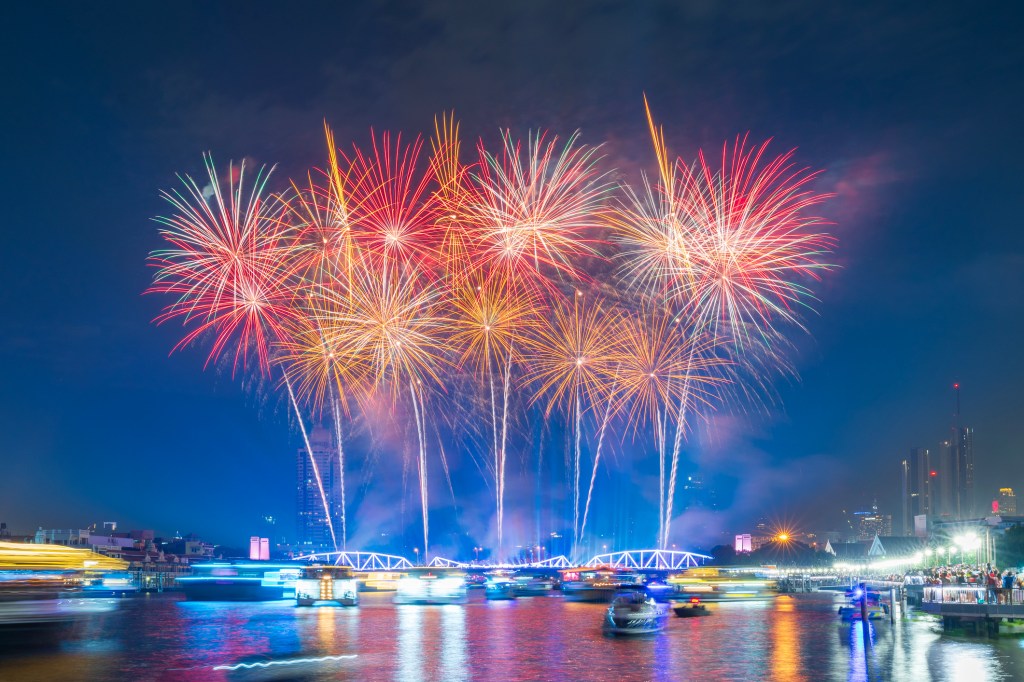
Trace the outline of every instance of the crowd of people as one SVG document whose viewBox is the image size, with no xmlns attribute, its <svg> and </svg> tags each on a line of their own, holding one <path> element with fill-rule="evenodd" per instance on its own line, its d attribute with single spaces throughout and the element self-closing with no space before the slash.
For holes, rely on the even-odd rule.
<svg viewBox="0 0 1024 682">
<path fill-rule="evenodd" d="M 984 596 L 978 598 L 979 602 L 998 603 L 1017 603 L 1020 599 L 1013 600 L 1013 590 L 1024 589 L 1024 574 L 1014 569 L 1006 569 L 1000 572 L 991 564 L 958 564 L 940 566 L 908 572 L 901 578 L 905 585 L 924 585 L 936 587 L 986 587 Z"/>
</svg>

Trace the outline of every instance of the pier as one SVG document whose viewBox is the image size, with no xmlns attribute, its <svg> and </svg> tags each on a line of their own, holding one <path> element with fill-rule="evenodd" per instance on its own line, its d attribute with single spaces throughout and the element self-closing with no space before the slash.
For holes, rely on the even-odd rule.
<svg viewBox="0 0 1024 682">
<path fill-rule="evenodd" d="M 1011 589 L 989 588 L 982 586 L 925 586 L 920 609 L 925 612 L 941 617 L 944 629 L 963 627 L 979 632 L 995 635 L 999 633 L 1001 624 L 1011 620 L 1024 620 L 1024 589 Z"/>
</svg>

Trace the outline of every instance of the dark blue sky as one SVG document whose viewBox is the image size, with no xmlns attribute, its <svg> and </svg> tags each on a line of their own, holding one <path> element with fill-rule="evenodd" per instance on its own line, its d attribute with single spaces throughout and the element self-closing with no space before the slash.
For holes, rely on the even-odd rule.
<svg viewBox="0 0 1024 682">
<path fill-rule="evenodd" d="M 631 173 L 651 165 L 640 95 L 647 91 L 674 153 L 688 158 L 739 133 L 776 138 L 778 150 L 797 146 L 800 161 L 826 169 L 822 188 L 838 193 L 829 206 L 841 269 L 827 277 L 795 362 L 803 380 L 780 387 L 782 408 L 765 420 L 729 420 L 711 442 L 691 455 L 729 492 L 730 523 L 759 515 L 808 522 L 877 494 L 884 504 L 895 504 L 897 462 L 911 446 L 934 447 L 950 425 L 952 380 L 962 382 L 964 421 L 974 426 L 979 498 L 983 501 L 1000 485 L 1024 486 L 1024 425 L 1019 388 L 1024 378 L 1024 232 L 1021 223 L 1024 86 L 1019 14 L 1007 3 L 850 3 L 506 3 L 410 2 L 292 7 L 255 4 L 71 5 L 7 10 L 2 72 L 3 204 L 0 429 L 0 517 L 18 531 L 118 520 L 126 526 L 188 531 L 233 544 L 258 530 L 263 513 L 291 520 L 296 434 L 281 403 L 215 369 L 202 371 L 202 348 L 167 357 L 179 329 L 150 325 L 161 302 L 140 295 L 150 280 L 144 257 L 159 244 L 152 216 L 164 211 L 156 190 L 173 186 L 175 172 L 198 172 L 205 149 L 221 160 L 247 158 L 281 164 L 279 182 L 323 161 L 322 120 L 331 121 L 340 140 L 364 140 L 370 126 L 426 133 L 436 112 L 455 108 L 468 135 L 542 127 L 565 134 L 580 127 L 586 142 L 607 142 L 608 163 Z M 456 486 L 479 487 L 474 467 L 455 473 Z"/>
</svg>

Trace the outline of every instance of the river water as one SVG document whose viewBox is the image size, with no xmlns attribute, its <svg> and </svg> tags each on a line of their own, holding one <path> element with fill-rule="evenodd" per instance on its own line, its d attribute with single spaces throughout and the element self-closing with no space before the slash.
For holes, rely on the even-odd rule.
<svg viewBox="0 0 1024 682">
<path fill-rule="evenodd" d="M 1024 680 L 1024 639 L 1005 635 L 996 639 L 943 634 L 934 619 L 924 616 L 872 623 L 872 644 L 866 648 L 859 627 L 837 621 L 837 597 L 824 593 L 783 596 L 771 602 L 715 605 L 709 618 L 671 618 L 664 633 L 636 638 L 612 638 L 601 634 L 602 604 L 569 603 L 558 597 L 525 598 L 507 602 L 486 602 L 479 594 L 462 606 L 395 606 L 387 594 L 363 594 L 358 608 L 297 608 L 290 602 L 248 603 L 188 602 L 173 594 L 142 596 L 122 601 L 118 610 L 77 624 L 60 642 L 44 649 L 0 649 L 0 681 L 33 680 L 485 680 L 791 680 L 813 682 L 821 680 Z"/>
</svg>

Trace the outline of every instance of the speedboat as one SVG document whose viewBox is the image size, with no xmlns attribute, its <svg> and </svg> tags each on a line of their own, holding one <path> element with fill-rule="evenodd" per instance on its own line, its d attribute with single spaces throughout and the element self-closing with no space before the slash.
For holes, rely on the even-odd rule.
<svg viewBox="0 0 1024 682">
<path fill-rule="evenodd" d="M 304 568 L 295 583 L 296 605 L 301 606 L 326 605 L 356 606 L 358 599 L 358 582 L 349 567 L 315 565 Z"/>
<path fill-rule="evenodd" d="M 616 593 L 604 616 L 603 629 L 607 634 L 630 635 L 653 634 L 666 628 L 668 612 L 668 605 L 656 602 L 641 586 L 636 588 L 621 590 Z"/>
<path fill-rule="evenodd" d="M 677 617 L 692 617 L 707 616 L 711 614 L 706 605 L 702 603 L 699 598 L 693 597 L 687 602 L 677 602 L 673 604 L 673 611 Z"/>
</svg>

